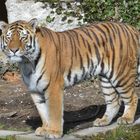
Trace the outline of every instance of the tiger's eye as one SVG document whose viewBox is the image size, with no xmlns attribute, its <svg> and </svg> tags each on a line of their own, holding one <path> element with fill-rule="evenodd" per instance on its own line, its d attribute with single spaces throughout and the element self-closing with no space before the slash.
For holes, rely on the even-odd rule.
<svg viewBox="0 0 140 140">
<path fill-rule="evenodd" d="M 27 34 L 23 32 L 21 32 L 20 35 L 23 36 L 27 36 Z"/>
</svg>

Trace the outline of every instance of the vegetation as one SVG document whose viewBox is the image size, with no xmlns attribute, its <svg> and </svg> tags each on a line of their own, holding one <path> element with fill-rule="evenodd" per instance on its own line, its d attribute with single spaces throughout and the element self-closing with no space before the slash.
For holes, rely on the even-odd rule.
<svg viewBox="0 0 140 140">
<path fill-rule="evenodd" d="M 100 133 L 96 136 L 84 137 L 83 140 L 140 140 L 140 126 L 137 125 L 137 126 L 130 127 L 126 126 L 121 126 L 111 131 L 109 131 L 106 133 L 105 134 L 101 133 Z"/>
<path fill-rule="evenodd" d="M 140 0 L 81 0 L 81 4 L 75 7 L 72 7 L 70 1 L 73 1 L 71 0 L 62 0 L 65 1 L 66 1 L 67 7 L 73 11 L 64 13 L 64 18 L 63 16 L 62 20 L 66 20 L 68 16 L 72 16 L 80 18 L 79 19 L 79 20 L 83 18 L 84 21 L 90 23 L 90 22 L 101 21 L 108 21 L 112 20 L 115 21 L 119 21 L 131 24 L 140 29 Z M 59 0 L 34 0 L 36 1 L 40 1 L 45 3 L 49 3 L 51 6 L 51 8 L 56 8 L 56 13 L 58 14 L 62 14 L 64 9 L 63 9 L 61 5 L 62 1 Z M 54 18 L 52 19 L 49 17 L 46 19 L 51 22 L 55 19 Z M 84 16 L 79 13 L 84 12 Z"/>
<path fill-rule="evenodd" d="M 15 140 L 17 139 L 13 136 L 8 136 L 5 138 L 0 138 L 0 140 Z"/>
<path fill-rule="evenodd" d="M 112 20 L 119 21 L 123 22 L 128 23 L 135 26 L 140 29 L 140 0 L 106 0 L 84 0 L 82 4 L 82 8 L 85 14 L 84 19 L 85 21 L 90 22 L 97 21 Z"/>
</svg>

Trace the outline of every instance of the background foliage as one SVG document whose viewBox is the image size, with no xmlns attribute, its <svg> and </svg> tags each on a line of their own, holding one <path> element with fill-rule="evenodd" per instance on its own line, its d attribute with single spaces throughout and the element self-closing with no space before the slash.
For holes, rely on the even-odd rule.
<svg viewBox="0 0 140 140">
<path fill-rule="evenodd" d="M 137 27 L 140 29 L 140 0 L 84 0 L 82 4 L 82 8 L 85 14 L 84 20 L 88 22 L 97 21 L 112 20 L 119 21 L 123 22 L 128 23 Z"/>
<path fill-rule="evenodd" d="M 65 20 L 67 16 L 78 16 L 80 20 L 82 17 L 84 21 L 85 22 L 89 22 L 87 23 L 98 21 L 118 21 L 128 23 L 140 29 L 140 0 L 62 0 L 65 1 L 69 6 L 68 8 L 73 8 L 72 10 L 75 12 L 67 13 L 66 12 L 66 17 L 63 18 L 63 20 Z M 63 1 L 61 0 L 34 0 L 36 1 L 47 2 L 51 4 L 53 9 L 53 6 L 58 9 L 55 11 L 59 13 L 57 14 L 61 14 L 63 10 L 60 3 Z M 70 6 L 71 3 L 72 2 L 78 2 L 76 1 L 80 1 L 80 5 L 76 6 L 78 7 L 78 10 Z M 81 13 L 79 12 L 84 12 L 84 16 L 79 14 Z"/>
</svg>

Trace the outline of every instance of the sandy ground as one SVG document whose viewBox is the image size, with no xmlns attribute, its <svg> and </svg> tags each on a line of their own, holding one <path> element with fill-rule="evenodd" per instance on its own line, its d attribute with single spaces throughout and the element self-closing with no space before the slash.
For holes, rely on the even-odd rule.
<svg viewBox="0 0 140 140">
<path fill-rule="evenodd" d="M 30 96 L 30 92 L 28 91 L 23 83 L 19 74 L 10 72 L 11 73 L 6 73 L 0 80 L 0 129 L 22 130 L 26 131 L 30 130 L 34 130 L 39 126 L 41 125 L 41 121 L 37 111 L 34 105 Z M 104 99 L 103 95 L 101 93 L 99 84 L 98 79 L 87 81 L 86 81 L 77 85 L 70 87 L 63 92 L 65 92 L 64 101 L 64 133 L 66 133 L 87 127 L 89 127 L 92 125 L 92 121 L 97 117 L 101 117 L 103 114 L 105 110 L 105 106 Z M 136 88 L 137 94 L 139 91 L 139 87 Z M 120 112 L 120 113 L 120 115 L 123 110 L 123 106 Z"/>
</svg>

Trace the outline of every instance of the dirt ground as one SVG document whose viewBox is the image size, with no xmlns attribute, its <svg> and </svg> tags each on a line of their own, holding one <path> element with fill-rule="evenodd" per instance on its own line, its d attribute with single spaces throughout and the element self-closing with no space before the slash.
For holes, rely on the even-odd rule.
<svg viewBox="0 0 140 140">
<path fill-rule="evenodd" d="M 41 121 L 37 111 L 33 102 L 30 96 L 30 93 L 26 88 L 19 74 L 17 73 L 11 72 L 7 72 L 0 80 L 0 129 L 5 129 L 27 131 L 33 131 L 39 126 L 41 126 Z M 75 130 L 84 128 L 92 126 L 92 121 L 97 117 L 101 117 L 105 111 L 105 107 L 104 98 L 100 90 L 98 79 L 87 81 L 86 81 L 77 85 L 70 87 L 64 91 L 64 111 L 65 109 L 64 116 L 64 133 L 68 133 Z M 120 115 L 123 110 L 123 106 L 120 112 L 120 113 Z M 137 87 L 137 94 L 139 90 L 139 87 Z M 140 113 L 136 113 L 139 115 Z M 138 112 L 140 112 L 139 109 Z"/>
</svg>

